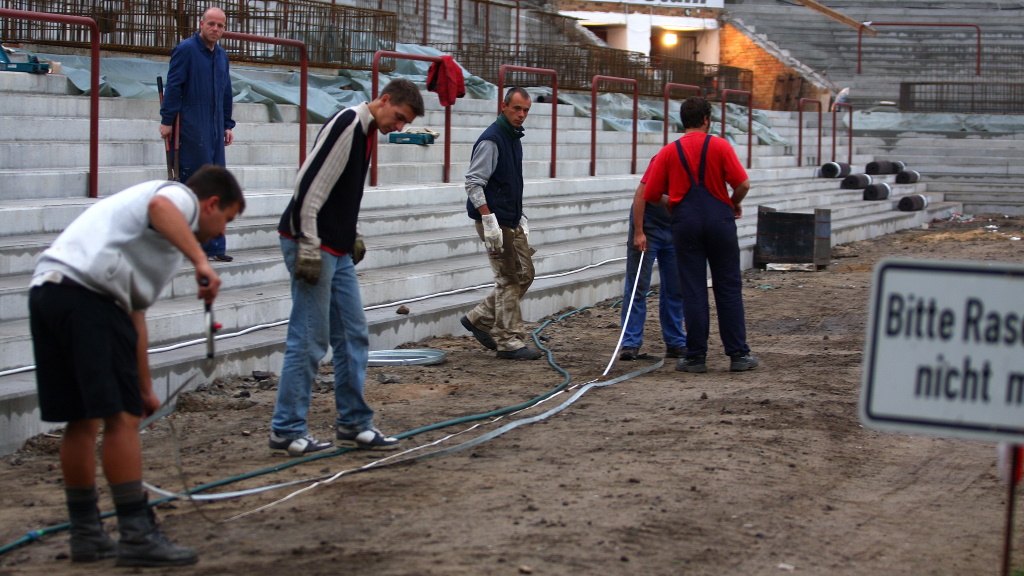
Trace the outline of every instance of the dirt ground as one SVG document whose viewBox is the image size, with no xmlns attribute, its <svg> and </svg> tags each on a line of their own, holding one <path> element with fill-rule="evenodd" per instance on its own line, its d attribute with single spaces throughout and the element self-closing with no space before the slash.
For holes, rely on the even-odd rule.
<svg viewBox="0 0 1024 576">
<path fill-rule="evenodd" d="M 994 444 L 875 432 L 860 426 L 857 413 L 871 269 L 882 256 L 1022 262 L 1024 219 L 992 215 L 965 222 L 951 221 L 834 248 L 831 266 L 819 272 L 747 271 L 744 276 L 749 343 L 763 364 L 751 373 L 730 373 L 725 355 L 710 354 L 708 374 L 682 374 L 670 364 L 612 385 L 593 387 L 562 411 L 458 452 L 413 460 L 557 407 L 604 372 L 619 333 L 619 312 L 608 301 L 549 324 L 540 332 L 556 363 L 572 376 L 564 392 L 520 413 L 456 424 L 407 436 L 402 448 L 423 448 L 394 457 L 395 464 L 342 475 L 278 502 L 311 482 L 241 497 L 200 503 L 170 502 L 157 506 L 164 532 L 175 541 L 199 548 L 199 565 L 144 573 L 231 575 L 271 574 L 322 575 L 763 575 L 789 572 L 818 575 L 974 575 L 999 573 L 1008 489 L 999 479 Z M 393 453 L 333 452 L 331 457 L 301 462 L 270 454 L 266 443 L 277 378 L 227 380 L 181 398 L 177 412 L 144 434 L 146 481 L 171 491 L 204 485 L 258 470 L 266 473 L 200 492 L 214 494 L 354 471 Z M 411 345 L 446 351 L 448 361 L 436 366 L 371 368 L 365 392 L 385 433 L 397 434 L 522 404 L 552 391 L 566 379 L 545 362 L 503 362 L 461 333 Z M 58 437 L 42 435 L 0 463 L 0 545 L 15 541 L 29 531 L 66 522 L 57 455 Z M 122 572 L 109 561 L 77 566 L 68 562 L 66 530 L 0 555 L 0 575 L 96 575 Z M 322 439 L 332 437 L 333 396 L 327 384 L 314 393 L 311 430 Z M 655 355 L 664 351 L 657 324 L 657 297 L 651 296 L 644 352 Z M 657 358 L 617 363 L 603 381 L 651 366 Z M 1023 521 L 1018 513 L 1014 566 L 1024 566 Z M 102 485 L 101 508 L 111 510 L 109 495 Z M 431 447 L 426 445 L 458 431 L 463 433 Z M 721 350 L 713 327 L 712 350 Z"/>
</svg>

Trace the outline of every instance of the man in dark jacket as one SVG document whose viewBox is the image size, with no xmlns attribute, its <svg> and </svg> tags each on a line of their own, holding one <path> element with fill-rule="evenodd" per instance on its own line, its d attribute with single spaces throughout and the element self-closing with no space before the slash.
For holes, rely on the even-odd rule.
<svg viewBox="0 0 1024 576">
<path fill-rule="evenodd" d="M 278 229 L 286 267 L 291 274 L 292 311 L 289 322 L 284 359 L 268 444 L 273 451 L 299 456 L 329 448 L 333 443 L 316 439 L 308 432 L 307 419 L 313 381 L 330 344 L 333 352 L 336 410 L 336 438 L 341 446 L 369 449 L 396 449 L 399 440 L 384 436 L 373 424 L 374 411 L 364 402 L 363 391 L 369 351 L 368 332 L 355 268 L 365 251 L 355 229 L 370 157 L 372 138 L 398 130 L 425 112 L 419 89 L 410 81 L 402 79 L 390 81 L 376 100 L 340 111 L 323 126 L 312 151 L 298 172 L 294 194 L 280 221 Z"/>
<path fill-rule="evenodd" d="M 522 126 L 530 110 L 531 98 L 523 88 L 511 88 L 506 94 L 496 121 L 485 130 L 474 146 L 471 163 L 466 179 L 468 215 L 475 221 L 478 234 L 485 244 L 496 283 L 494 290 L 467 315 L 461 318 L 461 323 L 487 348 L 497 350 L 497 359 L 535 360 L 543 356 L 540 352 L 526 346 L 527 337 L 522 317 L 520 302 L 532 283 L 535 273 L 532 258 L 535 250 L 530 247 L 528 221 L 523 212 L 523 195 L 522 146 L 519 140 L 525 135 Z"/>
<path fill-rule="evenodd" d="M 161 111 L 160 135 L 165 139 L 170 138 L 176 118 L 180 118 L 179 182 L 185 182 L 205 163 L 225 167 L 225 147 L 232 143 L 235 123 L 232 119 L 233 97 L 227 53 L 218 43 L 226 28 L 226 15 L 220 8 L 212 7 L 206 10 L 200 20 L 199 29 L 194 35 L 178 44 L 172 51 Z M 231 257 L 226 255 L 226 239 L 222 236 L 203 245 L 206 254 L 217 261 L 232 261 Z"/>
</svg>

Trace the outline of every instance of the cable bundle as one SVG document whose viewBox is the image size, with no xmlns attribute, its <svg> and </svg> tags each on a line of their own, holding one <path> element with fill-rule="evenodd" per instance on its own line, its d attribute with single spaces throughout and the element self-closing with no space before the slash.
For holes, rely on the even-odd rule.
<svg viewBox="0 0 1024 576">
<path fill-rule="evenodd" d="M 891 188 L 888 183 L 880 182 L 881 183 L 872 184 L 864 188 L 863 195 L 863 200 L 883 200 L 888 199 L 891 194 Z"/>
</svg>

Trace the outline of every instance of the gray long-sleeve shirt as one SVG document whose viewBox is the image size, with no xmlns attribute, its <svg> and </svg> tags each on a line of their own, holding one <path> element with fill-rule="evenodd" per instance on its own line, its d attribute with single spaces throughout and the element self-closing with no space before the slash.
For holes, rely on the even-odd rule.
<svg viewBox="0 0 1024 576">
<path fill-rule="evenodd" d="M 487 203 L 484 192 L 484 188 L 497 167 L 499 156 L 497 144 L 489 140 L 483 140 L 478 143 L 473 152 L 469 169 L 466 174 L 466 191 L 473 206 L 478 209 Z"/>
</svg>

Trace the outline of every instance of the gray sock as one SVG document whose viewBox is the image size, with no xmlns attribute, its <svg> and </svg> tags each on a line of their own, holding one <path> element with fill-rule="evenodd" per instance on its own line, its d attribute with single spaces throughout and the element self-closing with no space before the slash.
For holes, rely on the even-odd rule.
<svg viewBox="0 0 1024 576">
<path fill-rule="evenodd" d="M 110 485 L 112 496 L 115 506 L 145 501 L 146 495 L 143 489 L 141 479 L 139 480 Z"/>
<path fill-rule="evenodd" d="M 89 486 L 87 487 L 66 487 L 65 490 L 66 500 L 69 504 L 82 503 L 96 503 L 98 496 L 95 486 Z"/>
</svg>

